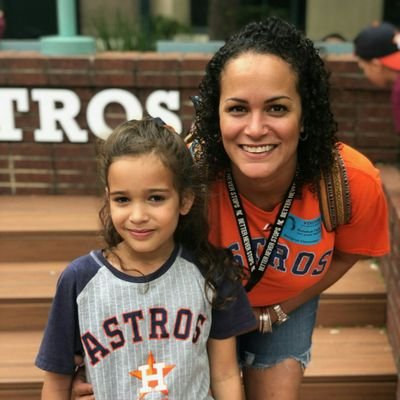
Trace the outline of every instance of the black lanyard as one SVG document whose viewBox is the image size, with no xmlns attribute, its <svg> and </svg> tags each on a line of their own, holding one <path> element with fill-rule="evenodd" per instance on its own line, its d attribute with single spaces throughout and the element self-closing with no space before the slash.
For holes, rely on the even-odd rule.
<svg viewBox="0 0 400 400">
<path fill-rule="evenodd" d="M 226 175 L 226 182 L 230 198 L 241 239 L 250 272 L 250 277 L 245 286 L 246 291 L 250 291 L 259 280 L 260 280 L 266 269 L 271 255 L 278 241 L 290 210 L 296 191 L 296 186 L 294 180 L 292 183 L 286 195 L 274 224 L 267 239 L 262 253 L 259 260 L 258 264 L 256 264 L 251 245 L 251 238 L 249 232 L 248 224 L 246 218 L 231 172 L 227 170 Z"/>
</svg>

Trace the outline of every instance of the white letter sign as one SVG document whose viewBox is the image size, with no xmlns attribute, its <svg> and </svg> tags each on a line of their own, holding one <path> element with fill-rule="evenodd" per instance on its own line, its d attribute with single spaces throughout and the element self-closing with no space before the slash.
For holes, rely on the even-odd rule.
<svg viewBox="0 0 400 400">
<path fill-rule="evenodd" d="M 21 112 L 26 112 L 29 110 L 28 93 L 27 89 L 17 89 L 0 89 L 0 141 L 22 141 L 23 137 L 23 133 L 21 129 L 15 129 L 15 122 L 13 106 L 14 100 L 16 104 L 16 111 Z"/>
<path fill-rule="evenodd" d="M 87 122 L 90 129 L 97 137 L 104 139 L 111 133 L 112 128 L 107 125 L 104 118 L 105 112 L 105 108 L 111 103 L 118 103 L 123 107 L 126 113 L 126 120 L 135 119 L 141 119 L 143 115 L 143 109 L 138 99 L 134 95 L 127 91 L 122 89 L 106 89 L 94 95 L 87 107 Z"/>
<path fill-rule="evenodd" d="M 57 122 L 58 122 L 71 142 L 88 142 L 88 132 L 81 129 L 74 118 L 80 113 L 80 101 L 78 96 L 73 92 L 69 90 L 57 89 L 32 89 L 32 100 L 38 101 L 39 112 L 40 128 L 34 131 L 35 140 L 39 142 L 63 142 L 63 131 L 57 128 Z"/>
</svg>

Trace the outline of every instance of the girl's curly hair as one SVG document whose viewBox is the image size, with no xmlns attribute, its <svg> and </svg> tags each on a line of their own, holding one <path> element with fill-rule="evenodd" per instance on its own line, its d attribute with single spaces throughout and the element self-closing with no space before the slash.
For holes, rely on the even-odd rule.
<svg viewBox="0 0 400 400">
<path fill-rule="evenodd" d="M 213 181 L 229 166 L 230 162 L 222 144 L 218 113 L 220 96 L 220 83 L 221 75 L 227 63 L 245 53 L 270 54 L 280 57 L 290 65 L 297 75 L 297 89 L 301 99 L 302 113 L 302 123 L 307 140 L 299 141 L 298 150 L 298 162 L 296 178 L 297 187 L 301 188 L 304 184 L 309 184 L 315 189 L 321 174 L 330 171 L 334 158 L 334 149 L 338 141 L 336 136 L 337 126 L 332 114 L 330 104 L 330 94 L 329 75 L 311 40 L 307 39 L 300 31 L 290 24 L 276 17 L 271 17 L 263 22 L 251 22 L 240 31 L 229 38 L 225 44 L 215 54 L 207 65 L 205 75 L 199 86 L 199 99 L 196 109 L 196 116 L 192 130 L 192 137 L 202 150 L 196 154 L 197 160 L 207 168 L 209 181 Z"/>
<path fill-rule="evenodd" d="M 227 249 L 214 247 L 208 240 L 209 227 L 206 210 L 206 185 L 200 168 L 195 163 L 182 137 L 175 132 L 171 127 L 167 126 L 159 119 L 147 118 L 141 120 L 131 120 L 119 125 L 99 148 L 99 172 L 104 188 L 108 189 L 108 177 L 109 169 L 114 161 L 126 156 L 137 157 L 148 154 L 155 154 L 172 173 L 174 186 L 181 200 L 186 193 L 191 191 L 194 195 L 194 203 L 188 214 L 180 215 L 177 228 L 174 234 L 175 241 L 181 244 L 192 253 L 206 280 L 206 293 L 209 293 L 208 287 L 217 289 L 217 296 L 211 300 L 214 306 L 220 306 L 234 298 L 241 285 L 243 274 L 242 267 L 234 261 L 232 253 Z M 106 194 L 99 214 L 103 227 L 103 238 L 107 246 L 105 250 L 111 252 L 122 240 L 113 224 L 110 212 L 109 199 Z M 218 289 L 221 283 L 226 281 L 230 282 L 230 289 L 222 294 Z"/>
</svg>

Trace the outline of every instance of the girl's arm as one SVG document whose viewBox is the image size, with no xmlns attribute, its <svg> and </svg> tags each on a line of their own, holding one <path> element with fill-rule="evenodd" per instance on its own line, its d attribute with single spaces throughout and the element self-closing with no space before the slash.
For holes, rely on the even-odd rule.
<svg viewBox="0 0 400 400">
<path fill-rule="evenodd" d="M 215 400 L 243 400 L 244 398 L 240 375 L 239 367 L 237 362 L 236 343 L 236 337 L 232 337 L 227 339 L 214 339 L 210 338 L 208 341 L 208 352 L 210 367 L 211 388 L 212 394 Z"/>
<path fill-rule="evenodd" d="M 72 376 L 53 373 L 49 372 L 45 372 L 44 381 L 42 391 L 41 400 L 70 400 L 71 396 L 71 388 Z"/>
</svg>

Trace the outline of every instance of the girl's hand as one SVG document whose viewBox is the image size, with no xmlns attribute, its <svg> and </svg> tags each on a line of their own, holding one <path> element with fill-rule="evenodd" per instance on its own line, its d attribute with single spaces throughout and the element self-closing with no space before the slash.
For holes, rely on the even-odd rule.
<svg viewBox="0 0 400 400">
<path fill-rule="evenodd" d="M 236 337 L 231 337 L 226 339 L 215 339 L 209 338 L 207 345 L 210 367 L 211 392 L 216 400 L 244 400 L 244 395 L 241 382 L 240 371 L 237 361 L 236 346 Z"/>
</svg>

